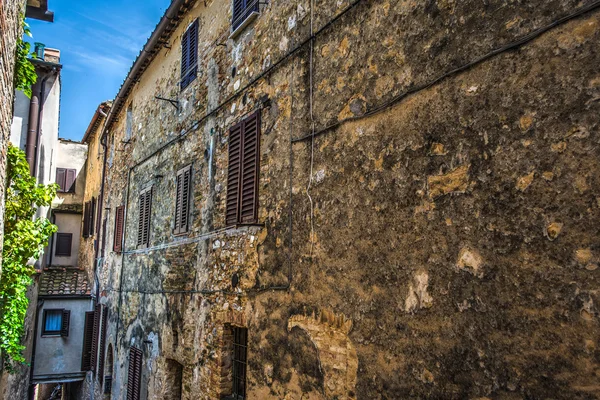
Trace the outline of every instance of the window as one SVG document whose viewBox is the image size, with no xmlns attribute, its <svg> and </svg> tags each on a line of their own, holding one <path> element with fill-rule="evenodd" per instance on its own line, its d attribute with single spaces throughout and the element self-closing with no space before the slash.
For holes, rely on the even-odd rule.
<svg viewBox="0 0 600 400">
<path fill-rule="evenodd" d="M 74 169 L 56 168 L 56 182 L 59 186 L 58 192 L 68 193 L 66 192 L 75 193 L 76 170 Z"/>
<path fill-rule="evenodd" d="M 189 209 L 191 185 L 191 172 L 192 174 L 191 164 L 177 172 L 176 185 L 175 219 L 174 228 L 174 233 L 179 234 L 187 232 L 189 223 Z"/>
<path fill-rule="evenodd" d="M 92 344 L 93 340 L 94 315 L 94 311 L 85 312 L 84 335 L 82 354 L 82 364 L 81 371 L 88 371 L 92 369 Z"/>
<path fill-rule="evenodd" d="M 233 389 L 231 398 L 238 400 L 245 399 L 247 363 L 247 329 L 245 328 L 233 327 L 233 372 L 232 376 L 233 380 Z"/>
<path fill-rule="evenodd" d="M 125 140 L 128 141 L 132 138 L 133 121 L 132 108 L 132 104 L 130 103 L 127 108 L 126 113 L 126 123 Z"/>
<path fill-rule="evenodd" d="M 96 209 L 97 203 L 96 198 L 93 197 L 92 199 L 84 204 L 83 229 L 83 237 L 88 238 L 94 236 L 95 223 L 95 219 Z"/>
<path fill-rule="evenodd" d="M 139 197 L 139 206 L 138 229 L 138 238 L 137 242 L 138 246 L 148 246 L 149 243 L 150 229 L 151 203 L 152 199 L 152 186 L 142 191 Z"/>
<path fill-rule="evenodd" d="M 72 233 L 57 233 L 56 236 L 55 256 L 64 256 L 69 257 L 71 256 L 72 240 Z"/>
<path fill-rule="evenodd" d="M 251 21 L 251 17 L 253 17 L 257 15 L 259 11 L 260 1 L 258 0 L 233 0 L 232 27 L 232 32 L 234 33 L 244 28 Z"/>
<path fill-rule="evenodd" d="M 140 398 L 141 381 L 142 369 L 142 351 L 135 347 L 130 347 L 129 360 L 128 374 L 127 387 L 127 400 L 139 400 Z"/>
<path fill-rule="evenodd" d="M 113 248 L 114 252 L 121 252 L 122 250 L 123 233 L 124 217 L 124 206 L 120 206 L 116 208 L 115 224 L 115 228 Z"/>
<path fill-rule="evenodd" d="M 182 38 L 182 47 L 181 70 L 181 83 L 180 81 L 181 90 L 185 89 L 192 81 L 194 81 L 197 75 L 198 59 L 198 20 L 196 19 L 187 29 Z"/>
<path fill-rule="evenodd" d="M 230 129 L 227 194 L 226 205 L 226 222 L 228 226 L 246 223 L 256 223 L 258 215 L 258 184 L 259 162 L 260 132 L 260 112 L 258 111 Z"/>
<path fill-rule="evenodd" d="M 70 318 L 70 310 L 58 309 L 48 309 L 44 311 L 43 315 L 43 319 L 42 336 L 55 336 L 68 337 L 69 332 Z"/>
</svg>

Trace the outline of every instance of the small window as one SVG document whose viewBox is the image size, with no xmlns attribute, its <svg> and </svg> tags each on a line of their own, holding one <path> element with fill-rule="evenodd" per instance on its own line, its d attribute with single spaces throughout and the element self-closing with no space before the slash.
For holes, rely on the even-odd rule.
<svg viewBox="0 0 600 400">
<path fill-rule="evenodd" d="M 138 238 L 137 242 L 138 246 L 148 246 L 149 242 L 150 232 L 150 225 L 152 194 L 152 186 L 142 191 L 139 197 L 139 205 L 138 228 Z"/>
<path fill-rule="evenodd" d="M 43 315 L 43 319 L 42 336 L 57 336 L 68 337 L 69 332 L 70 318 L 70 310 L 58 309 L 48 309 L 44 311 Z"/>
<path fill-rule="evenodd" d="M 175 219 L 174 230 L 174 234 L 180 234 L 188 231 L 189 219 L 189 210 L 191 186 L 191 171 L 192 173 L 191 164 L 177 172 L 176 185 Z"/>
<path fill-rule="evenodd" d="M 245 27 L 251 20 L 254 17 L 259 13 L 260 0 L 233 0 L 232 27 L 232 31 L 234 34 Z"/>
<path fill-rule="evenodd" d="M 180 84 L 181 90 L 185 89 L 190 83 L 194 81 L 197 75 L 198 67 L 198 20 L 196 19 L 187 29 L 182 38 L 181 80 Z"/>
<path fill-rule="evenodd" d="M 59 186 L 58 192 L 67 193 L 74 193 L 75 191 L 76 173 L 76 169 L 56 168 L 56 182 Z"/>
<path fill-rule="evenodd" d="M 247 362 L 247 329 L 245 328 L 233 327 L 233 355 L 232 359 L 233 363 L 233 369 L 232 373 L 233 383 L 232 399 L 239 400 L 245 399 L 246 395 L 246 384 Z"/>
<path fill-rule="evenodd" d="M 228 226 L 240 224 L 256 223 L 258 218 L 258 187 L 259 167 L 260 133 L 261 124 L 259 110 L 252 115 L 230 129 L 229 140 L 229 153 L 226 210 L 226 222 Z"/>
<path fill-rule="evenodd" d="M 56 233 L 56 240 L 55 255 L 60 256 L 71 257 L 72 239 L 72 233 Z"/>
<path fill-rule="evenodd" d="M 124 215 L 124 206 L 120 206 L 116 208 L 115 224 L 115 228 L 114 239 L 113 250 L 116 252 L 121 252 L 122 250 L 123 235 Z"/>
<path fill-rule="evenodd" d="M 130 348 L 129 358 L 128 373 L 127 385 L 126 400 L 140 400 L 141 383 L 142 371 L 142 358 L 143 354 L 141 350 L 135 347 Z"/>
<path fill-rule="evenodd" d="M 125 141 L 129 141 L 131 139 L 132 135 L 133 125 L 133 121 L 132 104 L 130 103 L 127 108 L 126 113 L 126 124 L 125 137 Z"/>
</svg>

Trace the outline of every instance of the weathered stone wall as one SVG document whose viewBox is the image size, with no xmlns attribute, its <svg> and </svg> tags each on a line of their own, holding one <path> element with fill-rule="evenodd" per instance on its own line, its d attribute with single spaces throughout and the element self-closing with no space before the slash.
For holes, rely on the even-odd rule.
<svg viewBox="0 0 600 400">
<path fill-rule="evenodd" d="M 597 67 L 600 12 L 594 11 L 552 28 L 524 46 L 496 55 L 388 106 L 378 108 L 408 90 L 428 83 L 592 2 L 561 0 L 522 2 L 431 1 L 425 2 L 362 1 L 345 12 L 349 2 L 330 0 L 310 11 L 310 1 L 271 2 L 239 37 L 229 38 L 231 10 L 228 1 L 197 2 L 130 93 L 134 121 L 133 140 L 125 142 L 125 106 L 110 133 L 106 206 L 109 210 L 107 244 L 113 241 L 115 207 L 127 205 L 125 253 L 108 253 L 100 270 L 102 299 L 111 308 L 108 343 L 116 345 L 113 398 L 120 398 L 126 386 L 129 346 L 136 345 L 144 351 L 143 394 L 149 398 L 166 398 L 181 369 L 182 399 L 218 399 L 228 389 L 228 333 L 231 325 L 249 328 L 248 398 L 370 399 L 383 398 L 594 398 L 599 396 L 598 321 L 598 281 L 600 204 L 598 116 L 600 83 Z M 258 226 L 226 227 L 224 214 L 227 178 L 228 128 L 260 106 L 262 121 Z M 173 235 L 175 171 L 191 163 L 193 171 L 192 230 L 186 235 Z M 181 37 L 194 18 L 199 18 L 199 71 L 197 79 L 181 93 L 178 88 Z M 151 239 L 148 248 L 136 248 L 139 192 L 153 186 Z M 313 139 L 290 144 L 290 140 L 341 122 Z M 181 111 L 154 99 L 156 95 L 180 100 Z M 315 37 L 313 52 L 309 43 L 285 57 L 310 36 L 311 17 Z"/>
</svg>

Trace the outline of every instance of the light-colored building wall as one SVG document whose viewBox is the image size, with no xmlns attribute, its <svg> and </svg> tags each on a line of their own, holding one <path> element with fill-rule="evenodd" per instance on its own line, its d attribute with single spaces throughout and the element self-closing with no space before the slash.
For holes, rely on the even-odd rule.
<svg viewBox="0 0 600 400">
<path fill-rule="evenodd" d="M 82 215 L 77 213 L 65 213 L 56 211 L 53 213 L 54 217 L 54 223 L 58 226 L 58 231 L 54 234 L 49 247 L 51 246 L 51 251 L 47 251 L 46 254 L 47 265 L 56 266 L 77 266 L 79 249 L 81 238 L 81 227 Z M 56 256 L 56 247 L 57 243 L 56 236 L 60 233 L 72 233 L 71 256 Z"/>
<path fill-rule="evenodd" d="M 63 139 L 58 139 L 55 153 L 56 153 L 55 160 L 52 166 L 52 172 L 55 182 L 57 168 L 76 169 L 76 175 L 75 191 L 72 193 L 58 193 L 56 198 L 52 204 L 52 208 L 60 208 L 61 206 L 78 205 L 83 204 L 86 185 L 86 178 L 85 167 L 88 154 L 88 149 L 86 144 L 84 144 Z"/>
</svg>

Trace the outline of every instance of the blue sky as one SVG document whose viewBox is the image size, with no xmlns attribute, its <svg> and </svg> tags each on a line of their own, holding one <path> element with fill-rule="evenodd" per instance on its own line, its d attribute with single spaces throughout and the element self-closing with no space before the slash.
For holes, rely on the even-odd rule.
<svg viewBox="0 0 600 400">
<path fill-rule="evenodd" d="M 103 101 L 113 99 L 137 55 L 170 3 L 170 0 L 139 0 L 135 1 L 115 0 L 96 1 L 49 0 L 49 9 L 55 12 L 55 22 L 51 23 L 28 19 L 33 36 L 30 41 L 43 43 L 48 47 L 61 49 L 62 79 L 61 109 L 59 137 L 80 141 L 98 105 Z"/>
</svg>

